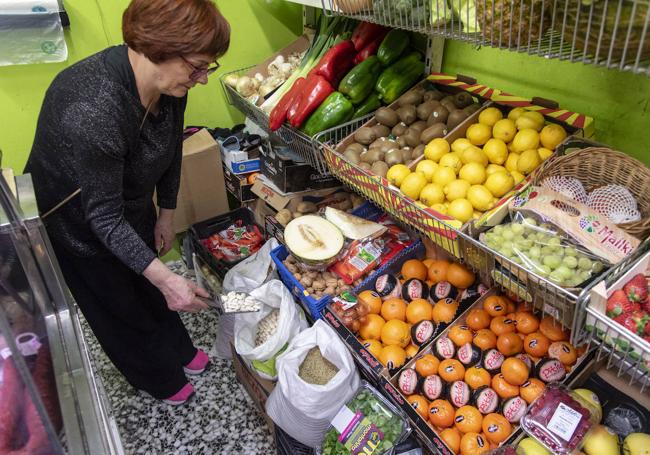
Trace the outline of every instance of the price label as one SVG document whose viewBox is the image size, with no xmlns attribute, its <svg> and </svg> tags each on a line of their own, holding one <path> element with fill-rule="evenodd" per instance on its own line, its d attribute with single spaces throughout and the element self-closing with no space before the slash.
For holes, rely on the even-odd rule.
<svg viewBox="0 0 650 455">
<path fill-rule="evenodd" d="M 566 441 L 569 442 L 582 418 L 582 414 L 581 414 L 563 403 L 560 403 L 553 415 L 548 425 L 549 430 Z"/>
</svg>

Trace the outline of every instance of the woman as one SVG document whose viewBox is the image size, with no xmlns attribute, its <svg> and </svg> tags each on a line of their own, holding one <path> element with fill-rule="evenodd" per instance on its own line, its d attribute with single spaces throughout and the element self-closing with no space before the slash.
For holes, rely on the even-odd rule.
<svg viewBox="0 0 650 455">
<path fill-rule="evenodd" d="M 209 296 L 192 282 L 172 273 L 157 257 L 170 249 L 174 235 L 172 223 L 180 176 L 183 119 L 188 90 L 198 83 L 207 84 L 207 77 L 219 67 L 216 61 L 228 49 L 230 30 L 228 23 L 210 0 L 133 0 L 124 13 L 122 26 L 125 45 L 108 48 L 60 72 L 47 91 L 39 118 L 34 143 L 25 171 L 32 174 L 39 208 L 44 215 L 46 226 L 68 287 L 105 352 L 131 385 L 171 404 L 182 404 L 194 393 L 186 374 L 200 374 L 208 364 L 208 355 L 194 347 L 176 311 L 196 312 L 207 308 L 199 298 Z M 159 210 L 157 215 L 153 202 L 154 189 Z"/>
</svg>

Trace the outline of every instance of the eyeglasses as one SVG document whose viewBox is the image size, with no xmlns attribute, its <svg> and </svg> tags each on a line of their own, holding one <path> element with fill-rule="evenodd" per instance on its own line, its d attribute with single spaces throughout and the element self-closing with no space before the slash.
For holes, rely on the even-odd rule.
<svg viewBox="0 0 650 455">
<path fill-rule="evenodd" d="M 215 72 L 221 65 L 217 62 L 212 66 L 206 68 L 198 67 L 194 65 L 181 55 L 180 57 L 186 64 L 192 68 L 192 72 L 189 77 L 191 81 L 196 81 L 204 76 L 209 76 Z"/>
</svg>

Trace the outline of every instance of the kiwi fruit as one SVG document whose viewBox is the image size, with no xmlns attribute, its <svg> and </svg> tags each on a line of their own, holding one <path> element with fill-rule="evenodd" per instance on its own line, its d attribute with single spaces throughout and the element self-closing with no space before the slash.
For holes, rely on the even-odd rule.
<svg viewBox="0 0 650 455">
<path fill-rule="evenodd" d="M 397 148 L 398 148 L 398 146 L 395 140 L 387 139 L 389 140 L 384 141 L 378 149 L 385 153 L 392 149 Z"/>
<path fill-rule="evenodd" d="M 435 101 L 431 100 L 430 101 L 426 101 L 420 104 L 416 109 L 418 119 L 423 120 L 427 120 L 434 108 L 440 104 Z"/>
<path fill-rule="evenodd" d="M 405 133 L 408 128 L 408 127 L 405 123 L 399 122 L 401 123 L 398 123 L 392 128 L 391 133 L 393 135 L 397 137 L 398 137 Z"/>
<path fill-rule="evenodd" d="M 402 163 L 403 161 L 403 155 L 401 149 L 393 149 L 386 153 L 385 158 L 385 163 L 391 166 Z"/>
<path fill-rule="evenodd" d="M 377 136 L 374 130 L 370 127 L 361 127 L 356 131 L 354 135 L 354 139 L 358 142 L 366 145 L 370 144 L 376 140 Z"/>
<path fill-rule="evenodd" d="M 364 146 L 358 143 L 355 142 L 348 145 L 345 150 L 347 151 L 350 150 L 354 150 L 358 152 L 359 154 L 362 153 L 367 150 Z"/>
<path fill-rule="evenodd" d="M 451 99 L 444 99 L 441 101 L 441 105 L 445 107 L 448 111 L 453 111 L 451 110 L 457 109 L 457 107 Z"/>
<path fill-rule="evenodd" d="M 443 123 L 438 123 L 431 126 L 426 129 L 421 133 L 420 138 L 421 143 L 427 144 L 435 138 L 440 138 L 444 137 L 447 133 L 447 126 Z"/>
<path fill-rule="evenodd" d="M 407 105 L 399 108 L 396 112 L 400 120 L 407 125 L 411 124 L 417 120 L 417 114 L 416 109 L 414 105 Z"/>
<path fill-rule="evenodd" d="M 380 150 L 376 149 L 371 149 L 366 152 L 360 155 L 360 161 L 370 163 L 370 164 L 383 158 L 383 154 Z"/>
<path fill-rule="evenodd" d="M 390 128 L 394 127 L 399 121 L 399 117 L 394 110 L 388 107 L 382 107 L 377 110 L 375 114 L 375 118 L 377 122 Z"/>
<path fill-rule="evenodd" d="M 409 147 L 405 147 L 400 150 L 402 154 L 402 162 L 405 163 L 410 162 L 408 161 L 412 160 L 412 151 L 413 149 Z"/>
<path fill-rule="evenodd" d="M 360 154 L 358 151 L 349 149 L 344 152 L 343 156 L 350 162 L 355 165 L 359 164 L 360 160 Z"/>
<path fill-rule="evenodd" d="M 420 144 L 412 150 L 412 153 L 411 158 L 415 160 L 424 154 L 425 144 Z"/>
<path fill-rule="evenodd" d="M 411 90 L 400 97 L 397 102 L 398 106 L 402 107 L 410 105 L 417 105 L 422 102 L 423 92 L 416 90 Z"/>
<path fill-rule="evenodd" d="M 370 170 L 375 174 L 378 175 L 385 178 L 389 169 L 389 165 L 386 162 L 382 161 L 378 161 L 374 163 L 373 163 Z"/>
<path fill-rule="evenodd" d="M 437 90 L 429 90 L 424 93 L 423 97 L 423 101 L 427 101 L 432 100 L 440 101 L 444 96 L 445 95 L 441 92 Z"/>
<path fill-rule="evenodd" d="M 385 143 L 386 139 L 387 138 L 377 138 L 376 140 L 371 143 L 368 147 L 369 151 L 370 150 L 377 148 L 380 148 L 384 141 Z"/>
<path fill-rule="evenodd" d="M 401 148 L 407 146 L 406 138 L 403 136 L 399 136 L 396 141 L 396 145 Z"/>
<path fill-rule="evenodd" d="M 424 130 L 427 126 L 426 122 L 422 120 L 418 120 L 409 126 L 410 129 L 416 129 L 420 131 L 420 132 Z"/>
<path fill-rule="evenodd" d="M 426 125 L 430 126 L 436 123 L 445 123 L 447 120 L 449 114 L 449 110 L 445 107 L 441 105 L 433 109 L 429 118 Z"/>
<path fill-rule="evenodd" d="M 456 109 L 450 113 L 447 122 L 447 126 L 449 130 L 453 129 L 465 120 L 469 116 L 465 111 L 460 109 Z"/>
<path fill-rule="evenodd" d="M 466 92 L 459 92 L 454 96 L 453 101 L 456 106 L 461 109 L 468 106 L 473 102 L 472 98 L 470 94 Z"/>
<path fill-rule="evenodd" d="M 463 107 L 463 112 L 465 112 L 468 116 L 479 110 L 481 106 L 477 103 L 473 103 L 468 106 L 464 108 Z"/>
<path fill-rule="evenodd" d="M 370 164 L 366 162 L 360 162 L 358 165 L 359 168 L 366 170 L 371 170 L 371 164 Z"/>
<path fill-rule="evenodd" d="M 382 124 L 378 124 L 372 127 L 372 128 L 375 132 L 378 138 L 384 138 L 390 135 L 391 131 L 392 130 L 388 127 Z"/>
<path fill-rule="evenodd" d="M 418 130 L 409 128 L 405 134 L 401 136 L 409 147 L 414 147 L 418 146 L 422 142 L 420 139 L 422 133 Z"/>
</svg>

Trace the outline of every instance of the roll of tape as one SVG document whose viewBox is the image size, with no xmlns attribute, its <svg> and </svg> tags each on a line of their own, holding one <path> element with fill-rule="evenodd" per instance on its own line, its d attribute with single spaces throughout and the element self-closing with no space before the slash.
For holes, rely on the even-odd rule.
<svg viewBox="0 0 650 455">
<path fill-rule="evenodd" d="M 29 332 L 25 332 L 16 336 L 15 340 L 17 345 L 18 349 L 24 357 L 31 356 L 37 354 L 38 350 L 40 349 L 41 345 L 39 338 L 35 333 Z"/>
</svg>

